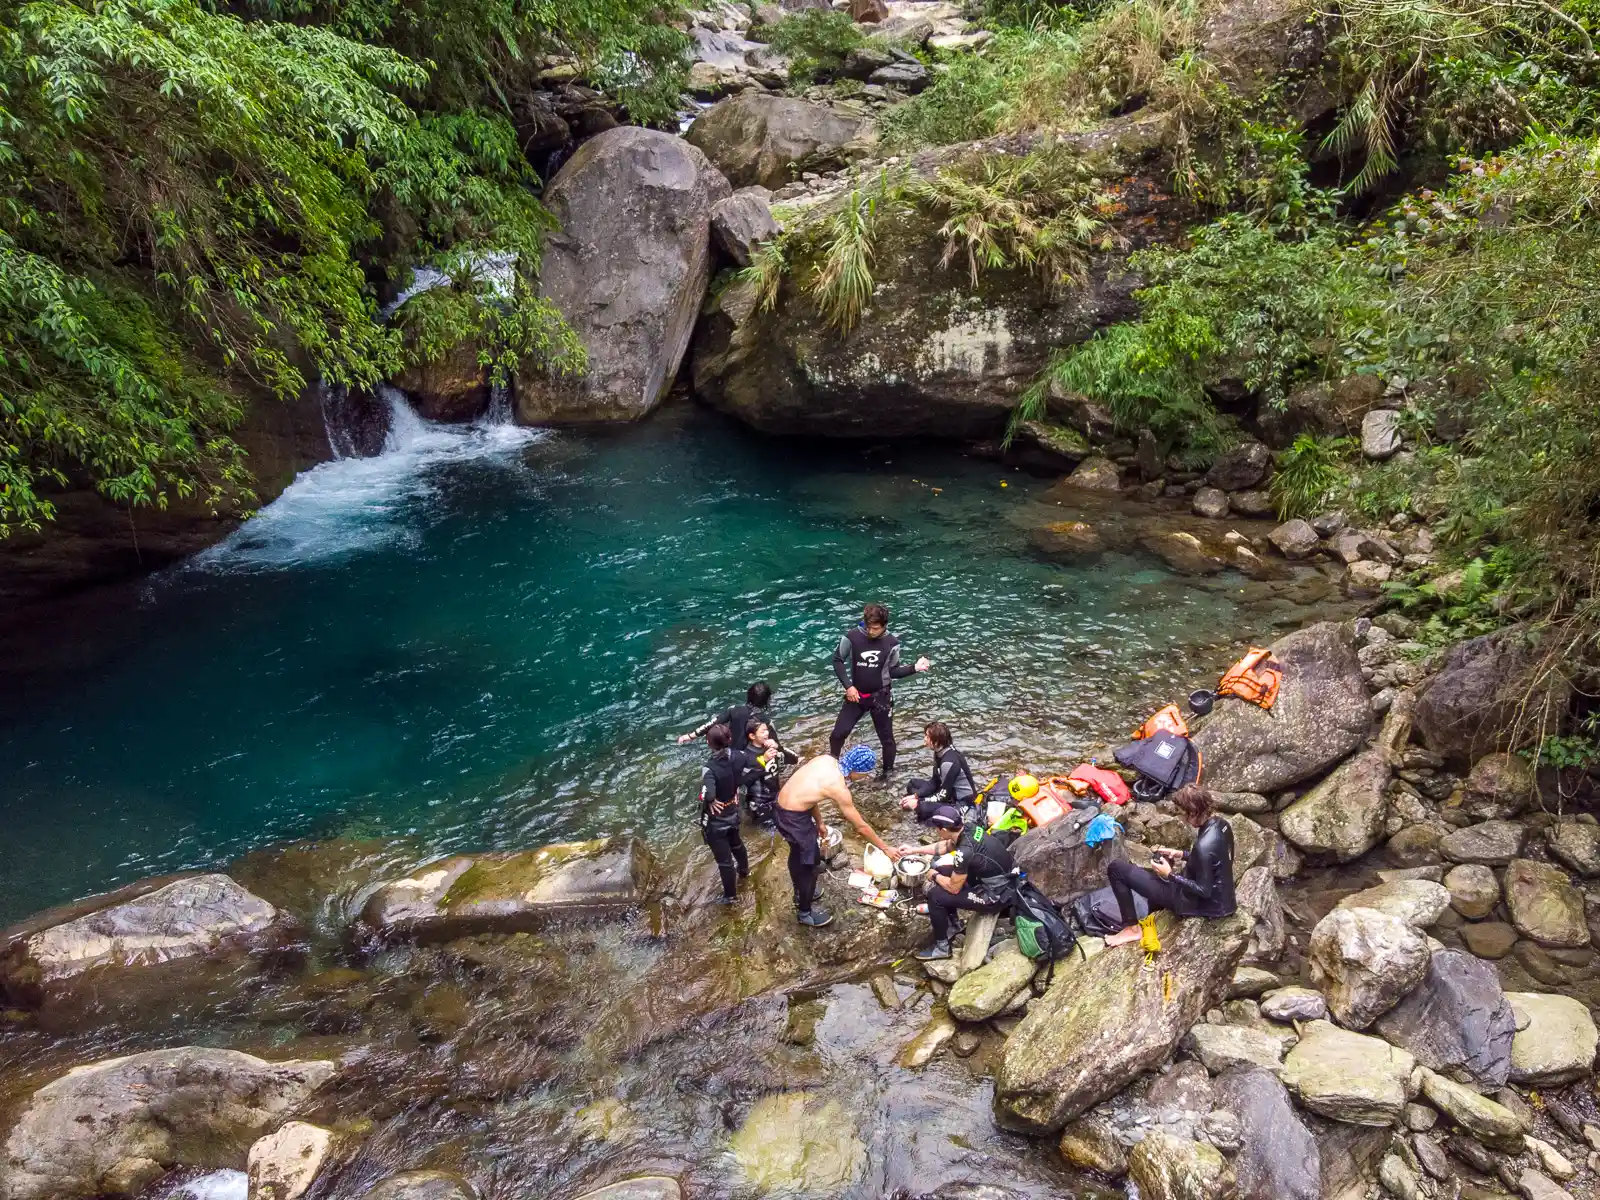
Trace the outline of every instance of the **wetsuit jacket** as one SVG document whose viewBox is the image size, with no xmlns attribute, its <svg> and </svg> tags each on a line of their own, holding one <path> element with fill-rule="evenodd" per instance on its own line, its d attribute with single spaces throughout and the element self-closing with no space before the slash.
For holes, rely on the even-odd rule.
<svg viewBox="0 0 1600 1200">
<path fill-rule="evenodd" d="M 754 754 L 724 750 L 712 755 L 703 769 L 699 802 L 702 827 L 706 829 L 737 829 L 740 822 L 740 812 L 737 802 L 738 788 L 765 776 L 766 768 L 758 764 Z M 713 803 L 723 804 L 727 807 L 721 812 L 713 812 Z"/>
<path fill-rule="evenodd" d="M 904 678 L 915 673 L 914 666 L 900 663 L 900 647 L 897 637 L 886 632 L 881 638 L 870 638 L 863 627 L 857 626 L 842 636 L 834 652 L 833 663 L 836 676 L 843 687 L 854 687 L 864 696 L 888 693 L 894 679 Z"/>
<path fill-rule="evenodd" d="M 732 738 L 732 747 L 741 748 L 747 745 L 747 732 L 754 724 L 767 723 L 775 740 L 780 740 L 767 708 L 759 708 L 747 703 L 730 707 L 692 731 L 692 736 L 701 737 L 715 724 L 728 725 Z"/>
<path fill-rule="evenodd" d="M 952 747 L 934 751 L 934 771 L 931 780 L 916 780 L 911 783 L 912 792 L 927 802 L 937 798 L 939 802 L 963 806 L 974 803 L 977 790 L 973 775 L 963 754 Z"/>
<path fill-rule="evenodd" d="M 749 795 L 752 805 L 764 805 L 775 803 L 779 788 L 779 780 L 784 767 L 799 762 L 799 755 L 783 747 L 780 742 L 777 751 L 764 752 L 753 747 L 746 752 L 749 762 L 761 770 L 762 774 L 750 784 Z"/>
<path fill-rule="evenodd" d="M 1233 836 L 1231 824 L 1219 816 L 1214 816 L 1199 830 L 1194 845 L 1187 855 L 1184 870 L 1170 877 L 1175 890 L 1172 909 L 1177 915 L 1216 918 L 1231 915 L 1236 908 L 1233 874 Z"/>
<path fill-rule="evenodd" d="M 1007 846 L 1001 845 L 1001 840 L 990 836 L 980 824 L 967 827 L 954 852 L 955 863 L 948 873 L 968 876 L 967 889 L 999 887 L 1009 876 L 1016 866 Z"/>
</svg>

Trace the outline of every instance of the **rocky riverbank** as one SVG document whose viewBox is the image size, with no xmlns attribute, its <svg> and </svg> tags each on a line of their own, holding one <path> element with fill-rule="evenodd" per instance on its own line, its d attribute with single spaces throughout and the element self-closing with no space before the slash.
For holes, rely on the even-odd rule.
<svg viewBox="0 0 1600 1200">
<path fill-rule="evenodd" d="M 563 1198 L 631 1178 L 627 1196 L 716 1196 L 755 1191 L 974 1196 L 978 1181 L 1022 1197 L 1130 1178 L 1144 1197 L 1251 1197 L 1586 1196 L 1600 1181 L 1600 1112 L 1593 1083 L 1600 987 L 1600 825 L 1533 772 L 1485 691 L 1512 698 L 1532 666 L 1514 631 L 1467 643 L 1401 682 L 1382 675 L 1396 635 L 1367 619 L 1308 626 L 1272 646 L 1286 679 L 1272 713 L 1226 701 L 1195 735 L 1235 833 L 1240 913 L 1220 922 L 1161 920 L 1159 954 L 1086 942 L 1045 987 L 1000 926 L 975 919 L 956 958 L 922 968 L 904 958 L 926 933 L 920 918 L 838 902 L 840 920 L 822 934 L 793 925 L 781 849 L 759 840 L 749 899 L 725 914 L 703 853 L 625 839 L 417 863 L 393 846 L 314 842 L 250 856 L 223 873 L 156 881 L 29 920 L 3 935 L 5 1157 L 0 1192 L 8 1200 L 100 1195 L 162 1197 L 200 1169 L 248 1172 L 251 1196 L 499 1196 L 539 1190 Z M 1141 805 L 1121 816 L 1127 836 L 1091 852 L 1056 828 L 1026 835 L 1018 859 L 1058 901 L 1101 883 L 1107 861 L 1186 838 L 1170 805 Z M 628 1131 L 692 1080 L 693 1130 L 651 1149 Z M 959 1118 L 968 1155 L 910 1153 L 891 1144 Z M 893 1079 L 889 1110 L 861 1109 L 864 1063 Z M 862 789 L 874 820 L 895 820 L 887 789 Z M 938 1116 L 926 1107 L 942 1095 L 961 1098 Z M 708 1098 L 723 1116 L 701 1129 Z"/>
</svg>

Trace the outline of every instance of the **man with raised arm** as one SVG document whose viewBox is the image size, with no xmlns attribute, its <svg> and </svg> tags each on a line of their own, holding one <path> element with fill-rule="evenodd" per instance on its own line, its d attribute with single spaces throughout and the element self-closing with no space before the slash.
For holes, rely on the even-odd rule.
<svg viewBox="0 0 1600 1200">
<path fill-rule="evenodd" d="M 864 715 L 870 715 L 884 752 L 880 777 L 887 778 L 895 763 L 896 745 L 892 727 L 892 681 L 931 669 L 928 658 L 920 657 L 912 665 L 902 664 L 899 640 L 887 631 L 890 617 L 887 607 L 875 603 L 864 606 L 862 622 L 842 635 L 833 655 L 833 670 L 845 691 L 844 700 L 830 737 L 830 754 L 837 757 L 851 731 Z"/>
<path fill-rule="evenodd" d="M 857 810 L 847 781 L 837 757 L 820 755 L 799 767 L 779 791 L 775 816 L 778 831 L 789 844 L 788 868 L 793 885 L 798 921 L 814 929 L 830 923 L 832 915 L 814 904 L 817 871 L 821 861 L 821 840 L 826 834 L 821 808 L 823 800 L 832 800 L 842 817 L 866 840 L 897 862 L 901 853 L 884 842 Z"/>
</svg>

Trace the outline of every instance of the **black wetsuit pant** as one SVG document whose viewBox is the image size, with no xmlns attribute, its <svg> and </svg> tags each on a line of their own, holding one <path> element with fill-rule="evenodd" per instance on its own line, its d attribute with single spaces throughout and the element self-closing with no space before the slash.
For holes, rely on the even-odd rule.
<svg viewBox="0 0 1600 1200">
<path fill-rule="evenodd" d="M 1108 880 L 1119 905 L 1124 926 L 1133 926 L 1139 919 L 1135 906 L 1134 892 L 1146 898 L 1151 912 L 1174 909 L 1180 891 L 1170 880 L 1164 879 L 1153 871 L 1125 861 L 1115 861 L 1107 868 Z"/>
<path fill-rule="evenodd" d="M 817 873 L 821 862 L 820 845 L 814 816 L 810 812 L 798 813 L 779 808 L 774 811 L 775 822 L 780 833 L 789 844 L 788 869 L 793 886 L 797 912 L 803 915 L 811 912 L 815 897 Z"/>
<path fill-rule="evenodd" d="M 703 837 L 716 859 L 725 898 L 733 899 L 736 894 L 737 879 L 748 876 L 748 856 L 737 825 L 725 827 L 714 824 L 703 825 Z"/>
<path fill-rule="evenodd" d="M 958 910 L 986 913 L 998 912 L 1006 906 L 1004 900 L 990 898 L 981 891 L 975 894 L 967 886 L 954 893 L 949 892 L 935 880 L 930 880 L 927 890 L 927 900 L 930 920 L 936 941 L 945 942 L 950 938 Z"/>
<path fill-rule="evenodd" d="M 892 727 L 892 703 L 885 693 L 878 693 L 863 702 L 844 701 L 830 736 L 830 754 L 837 759 L 842 750 L 845 740 L 863 717 L 870 714 L 875 729 L 879 737 L 883 752 L 882 770 L 889 771 L 894 765 L 897 749 Z"/>
</svg>

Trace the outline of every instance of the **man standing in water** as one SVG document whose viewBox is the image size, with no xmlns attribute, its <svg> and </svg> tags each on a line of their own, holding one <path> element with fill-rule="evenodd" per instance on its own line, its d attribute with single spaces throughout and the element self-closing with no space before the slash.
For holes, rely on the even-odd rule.
<svg viewBox="0 0 1600 1200">
<path fill-rule="evenodd" d="M 866 840 L 897 862 L 901 852 L 885 844 L 855 807 L 851 792 L 837 757 L 821 755 L 799 767 L 779 792 L 775 816 L 778 830 L 789 844 L 788 868 L 793 885 L 799 923 L 814 928 L 829 924 L 833 915 L 814 905 L 817 869 L 821 861 L 820 839 L 827 834 L 820 807 L 823 800 L 832 800 L 845 820 Z"/>
<path fill-rule="evenodd" d="M 842 636 L 834 652 L 833 665 L 838 680 L 845 689 L 845 698 L 830 737 L 830 754 L 836 758 L 840 753 L 845 740 L 863 716 L 869 713 L 883 749 L 883 763 L 879 777 L 887 778 L 896 758 L 896 746 L 892 726 L 892 680 L 930 670 L 929 659 L 920 656 L 912 666 L 901 664 L 899 640 L 887 632 L 890 614 L 886 607 L 876 603 L 864 606 L 862 623 Z"/>
</svg>

